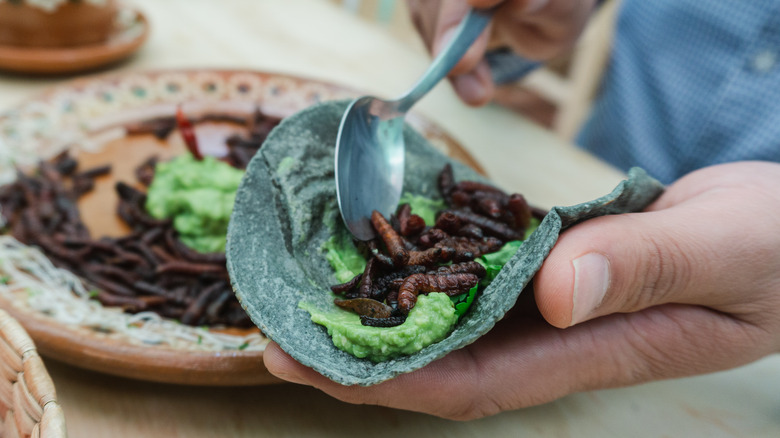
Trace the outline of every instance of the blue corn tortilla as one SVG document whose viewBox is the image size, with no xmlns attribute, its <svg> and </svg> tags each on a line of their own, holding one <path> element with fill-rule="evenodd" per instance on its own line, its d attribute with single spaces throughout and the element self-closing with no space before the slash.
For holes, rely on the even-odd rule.
<svg viewBox="0 0 780 438">
<path fill-rule="evenodd" d="M 632 169 L 627 180 L 620 183 L 612 193 L 592 201 L 569 207 L 554 207 L 538 228 L 484 291 L 448 337 L 414 354 L 379 363 L 357 358 L 336 348 L 324 328 L 312 322 L 308 312 L 299 308 L 299 302 L 304 301 L 327 311 L 335 308 L 329 286 L 336 283 L 333 271 L 323 255 L 322 244 L 334 234 L 347 232 L 338 213 L 334 180 L 334 149 L 339 121 L 348 102 L 339 101 L 320 104 L 289 117 L 271 132 L 264 145 L 252 160 L 238 190 L 227 238 L 227 266 L 235 293 L 252 320 L 266 335 L 300 363 L 343 385 L 373 385 L 419 368 L 473 342 L 486 333 L 513 307 L 519 295 L 541 266 L 562 231 L 580 222 L 594 217 L 642 210 L 662 193 L 663 186 L 640 169 Z M 406 151 L 405 191 L 431 198 L 440 198 L 436 183 L 438 174 L 447 162 L 452 164 L 456 180 L 488 181 L 476 172 L 436 151 L 423 137 L 407 126 L 404 132 Z"/>
</svg>

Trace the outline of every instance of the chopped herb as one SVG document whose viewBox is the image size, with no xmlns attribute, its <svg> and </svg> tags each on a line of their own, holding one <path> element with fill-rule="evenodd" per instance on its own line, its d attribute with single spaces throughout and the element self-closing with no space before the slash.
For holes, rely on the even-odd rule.
<svg viewBox="0 0 780 438">
<path fill-rule="evenodd" d="M 238 350 L 242 350 L 246 349 L 249 345 L 249 343 L 247 342 L 245 342 L 239 346 L 238 349 Z"/>
<path fill-rule="evenodd" d="M 455 313 L 460 318 L 464 315 L 471 305 L 478 291 L 479 285 L 473 287 L 466 293 L 450 297 L 452 301 L 455 308 Z"/>
<path fill-rule="evenodd" d="M 2 276 L 0 276 L 0 284 L 1 284 L 5 285 L 10 283 L 10 276 L 6 275 Z"/>
<path fill-rule="evenodd" d="M 99 295 L 99 291 L 95 289 L 93 289 L 89 291 L 89 297 L 91 298 L 95 298 Z"/>
</svg>

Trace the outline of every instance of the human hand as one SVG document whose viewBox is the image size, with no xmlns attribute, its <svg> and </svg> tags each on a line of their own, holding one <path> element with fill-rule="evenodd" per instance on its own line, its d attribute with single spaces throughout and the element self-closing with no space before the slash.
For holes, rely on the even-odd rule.
<svg viewBox="0 0 780 438">
<path fill-rule="evenodd" d="M 268 371 L 288 381 L 311 385 L 343 401 L 419 411 L 453 419 L 473 419 L 508 410 L 544 403 L 574 392 L 629 385 L 655 380 L 705 373 L 742 365 L 777 351 L 780 344 L 780 197 L 780 164 L 752 162 L 716 166 L 694 172 L 668 188 L 646 212 L 594 218 L 564 232 L 534 280 L 535 299 L 543 318 L 519 303 L 494 329 L 471 345 L 455 351 L 424 368 L 372 387 L 342 386 L 297 363 L 272 343 L 263 354 Z M 520 300 L 530 300 L 534 296 L 521 294 Z M 599 262 L 601 255 L 608 261 L 606 265 Z"/>
<path fill-rule="evenodd" d="M 486 8 L 500 5 L 494 15 L 492 23 L 448 75 L 456 92 L 469 105 L 482 105 L 491 100 L 494 90 L 490 69 L 484 57 L 487 46 L 506 46 L 529 59 L 543 61 L 561 53 L 572 45 L 583 29 L 596 0 L 451 0 L 443 1 L 421 0 L 407 0 L 412 19 L 426 46 L 435 57 L 451 38 L 455 29 L 467 12 L 469 7 Z"/>
</svg>

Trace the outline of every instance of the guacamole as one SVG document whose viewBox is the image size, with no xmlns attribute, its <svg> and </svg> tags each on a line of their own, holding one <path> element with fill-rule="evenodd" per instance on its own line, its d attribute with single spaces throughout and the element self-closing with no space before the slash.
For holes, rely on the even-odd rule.
<svg viewBox="0 0 780 438">
<path fill-rule="evenodd" d="M 147 193 L 146 209 L 150 215 L 158 219 L 173 218 L 173 226 L 179 232 L 181 241 L 188 246 L 200 252 L 224 252 L 228 225 L 238 187 L 244 172 L 214 158 L 208 156 L 199 162 L 190 154 L 184 154 L 170 161 L 157 164 L 153 181 Z"/>
<path fill-rule="evenodd" d="M 350 280 L 358 274 L 364 271 L 366 262 L 362 255 L 358 252 L 353 243 L 351 234 L 344 229 L 340 229 L 331 236 L 324 244 L 322 248 L 326 250 L 325 257 L 334 271 L 334 275 L 339 282 L 344 283 Z"/>
<path fill-rule="evenodd" d="M 431 226 L 435 224 L 437 212 L 447 207 L 443 200 L 436 200 L 416 195 L 413 195 L 407 192 L 403 194 L 400 200 L 400 204 L 408 203 L 410 205 L 412 213 L 422 217 L 426 225 Z"/>
<path fill-rule="evenodd" d="M 309 304 L 302 302 L 298 306 L 310 313 L 312 321 L 326 327 L 336 347 L 360 358 L 366 358 L 374 362 L 381 362 L 400 355 L 412 354 L 427 346 L 444 339 L 450 332 L 458 320 L 453 304 L 449 297 L 442 293 L 432 293 L 419 296 L 417 304 L 410 312 L 405 322 L 399 326 L 384 328 L 362 326 L 359 315 L 340 309 L 330 312 L 324 312 Z"/>
<path fill-rule="evenodd" d="M 523 242 L 518 240 L 508 242 L 497 252 L 483 255 L 475 260 L 486 268 L 487 275 L 478 286 L 474 286 L 466 293 L 451 297 L 441 293 L 432 293 L 420 296 L 416 305 L 402 324 L 395 327 L 371 327 L 362 325 L 358 314 L 344 310 L 326 313 L 305 302 L 299 303 L 299 307 L 309 312 L 313 322 L 325 326 L 336 347 L 355 356 L 378 362 L 403 354 L 411 354 L 446 337 L 460 318 L 465 314 L 477 295 L 478 288 L 487 286 L 496 276 L 500 270 L 519 249 Z M 326 251 L 325 256 L 334 271 L 335 278 L 343 284 L 365 270 L 366 261 L 353 244 L 351 234 L 343 228 L 337 230 L 323 245 L 322 249 Z M 434 224 L 436 212 L 446 207 L 444 202 L 404 193 L 400 203 L 409 203 L 413 214 L 421 215 L 428 226 Z M 539 221 L 534 217 L 525 233 L 524 240 L 538 227 Z"/>
</svg>

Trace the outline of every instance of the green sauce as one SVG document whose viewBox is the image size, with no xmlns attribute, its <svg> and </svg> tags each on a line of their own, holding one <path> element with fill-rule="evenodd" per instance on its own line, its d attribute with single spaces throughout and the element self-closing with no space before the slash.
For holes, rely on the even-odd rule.
<svg viewBox="0 0 780 438">
<path fill-rule="evenodd" d="M 199 161 L 189 154 L 184 154 L 170 161 L 157 164 L 154 180 L 148 190 L 146 208 L 149 214 L 157 219 L 172 218 L 174 227 L 179 233 L 183 243 L 199 252 L 224 252 L 225 248 L 227 228 L 238 187 L 244 172 L 208 156 Z"/>
<path fill-rule="evenodd" d="M 427 226 L 433 226 L 435 223 L 435 217 L 437 212 L 447 207 L 443 200 L 435 200 L 415 195 L 409 194 L 408 192 L 403 194 L 400 200 L 400 204 L 408 203 L 410 205 L 412 213 L 422 217 Z"/>
<path fill-rule="evenodd" d="M 322 247 L 326 252 L 325 257 L 335 272 L 336 279 L 341 283 L 345 283 L 364 271 L 366 265 L 366 261 L 353 244 L 351 236 L 349 232 L 345 230 L 340 230 L 328 239 Z"/>
<path fill-rule="evenodd" d="M 305 302 L 300 303 L 299 307 L 309 312 L 313 322 L 325 326 L 336 347 L 359 358 L 366 358 L 374 362 L 381 362 L 402 355 L 409 355 L 443 339 L 448 335 L 458 320 L 453 304 L 449 297 L 442 293 L 431 293 L 419 296 L 417 303 L 403 324 L 394 327 L 382 328 L 363 326 L 357 314 L 340 309 L 329 312 L 324 312 Z"/>
</svg>

